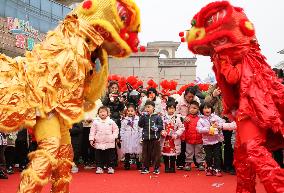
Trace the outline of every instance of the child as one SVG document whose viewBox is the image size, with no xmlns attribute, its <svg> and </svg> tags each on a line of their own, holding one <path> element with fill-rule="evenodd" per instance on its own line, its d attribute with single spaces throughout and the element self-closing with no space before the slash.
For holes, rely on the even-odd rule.
<svg viewBox="0 0 284 193">
<path fill-rule="evenodd" d="M 142 128 L 138 127 L 138 124 L 139 118 L 136 114 L 136 108 L 134 104 L 128 104 L 127 107 L 127 116 L 122 120 L 122 124 L 120 133 L 122 144 L 121 148 L 123 153 L 125 154 L 125 158 L 124 165 L 125 170 L 129 170 L 130 168 L 130 158 L 131 154 L 135 154 L 136 158 L 136 161 L 137 169 L 141 169 L 140 156 L 142 152 L 142 148 L 141 144 L 142 138 Z"/>
<path fill-rule="evenodd" d="M 168 173 L 175 173 L 175 166 L 176 156 L 180 154 L 181 150 L 181 143 L 180 136 L 183 134 L 184 130 L 184 126 L 182 122 L 180 117 L 175 114 L 176 108 L 176 103 L 174 102 L 168 102 L 166 108 L 167 113 L 163 117 L 164 129 L 161 133 L 162 137 L 163 137 L 161 141 L 162 147 L 162 153 L 165 166 L 165 172 Z"/>
<path fill-rule="evenodd" d="M 186 118 L 187 121 L 184 122 L 185 130 L 184 136 L 186 144 L 186 153 L 185 151 L 186 157 L 186 162 L 184 170 L 189 171 L 191 170 L 191 165 L 193 162 L 193 157 L 195 156 L 196 161 L 197 165 L 199 171 L 204 171 L 204 158 L 205 156 L 203 151 L 203 147 L 202 136 L 197 130 L 197 123 L 199 119 L 199 103 L 195 101 L 191 101 L 189 107 L 189 114 Z"/>
<path fill-rule="evenodd" d="M 158 115 L 154 113 L 155 109 L 155 103 L 152 101 L 147 101 L 145 104 L 145 114 L 142 115 L 139 120 L 138 125 L 139 127 L 143 128 L 142 135 L 143 144 L 142 151 L 142 158 L 144 167 L 140 173 L 145 174 L 149 173 L 149 168 L 151 163 L 151 161 L 154 167 L 154 174 L 159 174 L 161 148 L 160 145 L 160 134 L 163 129 L 163 123 L 162 118 Z"/>
<path fill-rule="evenodd" d="M 118 127 L 114 121 L 109 117 L 109 109 L 105 106 L 103 106 L 98 109 L 98 113 L 99 117 L 97 117 L 94 121 L 90 130 L 89 139 L 90 143 L 95 149 L 95 157 L 97 168 L 96 173 L 98 174 L 102 174 L 103 172 L 103 167 L 106 165 L 108 168 L 108 173 L 110 174 L 114 174 L 115 154 L 115 140 L 118 136 L 119 131 Z"/>
<path fill-rule="evenodd" d="M 213 113 L 213 109 L 212 105 L 208 103 L 203 103 L 205 104 L 201 105 L 200 110 L 202 114 L 197 124 L 197 126 L 198 132 L 202 133 L 203 145 L 206 155 L 205 159 L 206 159 L 207 166 L 206 171 L 206 175 L 209 176 L 215 175 L 219 177 L 221 177 L 222 176 L 221 171 L 221 143 L 223 140 L 223 135 L 221 131 L 222 127 L 222 126 L 225 121 L 218 116 Z M 214 159 L 214 163 L 213 165 L 213 161 Z M 213 166 L 214 164 L 214 168 L 213 170 Z"/>
</svg>

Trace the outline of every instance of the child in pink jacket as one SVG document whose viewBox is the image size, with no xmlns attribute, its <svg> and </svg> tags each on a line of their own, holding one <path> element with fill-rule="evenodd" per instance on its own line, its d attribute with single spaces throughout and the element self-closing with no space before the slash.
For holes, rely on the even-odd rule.
<svg viewBox="0 0 284 193">
<path fill-rule="evenodd" d="M 97 167 L 96 173 L 101 175 L 104 171 L 103 172 L 103 167 L 106 166 L 108 167 L 108 171 L 109 175 L 114 173 L 115 155 L 115 142 L 116 138 L 118 138 L 119 131 L 118 127 L 114 121 L 109 117 L 109 109 L 105 106 L 103 106 L 98 109 L 98 116 L 93 122 L 92 126 L 90 130 L 89 139 L 90 143 L 95 149 L 95 159 Z"/>
</svg>

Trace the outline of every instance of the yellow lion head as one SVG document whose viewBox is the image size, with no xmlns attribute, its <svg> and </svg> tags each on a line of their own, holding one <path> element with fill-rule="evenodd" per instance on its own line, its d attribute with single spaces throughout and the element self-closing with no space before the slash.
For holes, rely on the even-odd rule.
<svg viewBox="0 0 284 193">
<path fill-rule="evenodd" d="M 76 14 L 78 18 L 83 20 L 90 24 L 96 31 L 100 33 L 104 40 L 102 47 L 109 55 L 116 57 L 125 57 L 129 55 L 132 51 L 137 51 L 137 47 L 139 43 L 138 34 L 140 31 L 140 12 L 136 4 L 131 0 L 86 0 L 79 4 L 79 6 L 70 14 Z"/>
</svg>

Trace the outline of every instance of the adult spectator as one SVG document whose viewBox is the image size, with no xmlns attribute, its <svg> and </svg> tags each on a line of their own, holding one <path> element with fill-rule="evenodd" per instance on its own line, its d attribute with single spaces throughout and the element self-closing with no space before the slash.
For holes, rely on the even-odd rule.
<svg viewBox="0 0 284 193">
<path fill-rule="evenodd" d="M 146 96 L 142 98 L 142 102 L 139 109 L 140 113 L 144 112 L 145 107 L 145 103 L 148 101 L 153 101 L 155 104 L 155 108 L 154 112 L 158 114 L 162 113 L 162 102 L 159 96 L 158 95 L 157 90 L 154 88 L 149 88 L 147 91 L 147 96 Z"/>
<path fill-rule="evenodd" d="M 200 105 L 200 101 L 199 99 L 196 95 L 197 90 L 196 87 L 190 86 L 185 91 L 177 100 L 177 108 L 176 113 L 180 115 L 184 120 L 185 121 L 191 121 L 189 120 L 188 120 L 187 116 L 189 113 L 189 109 L 190 103 L 193 101 L 197 101 Z M 185 167 L 185 163 L 186 155 L 185 156 L 186 148 L 186 144 L 185 139 L 180 139 L 182 140 L 181 145 L 181 152 L 179 156 L 177 156 L 177 162 L 176 160 L 177 169 L 181 170 L 182 169 Z"/>
<path fill-rule="evenodd" d="M 189 86 L 185 91 L 177 100 L 177 114 L 180 114 L 184 119 L 189 114 L 189 110 L 190 102 L 195 101 L 197 101 L 200 105 L 200 100 L 196 95 L 197 91 L 196 87 L 192 86 Z"/>
<path fill-rule="evenodd" d="M 110 118 L 116 123 L 119 128 L 121 127 L 121 115 L 125 107 L 124 102 L 123 104 L 123 99 L 120 95 L 119 90 L 119 86 L 117 82 L 113 81 L 112 80 L 109 84 L 107 93 L 102 102 L 104 106 L 108 107 L 110 110 Z"/>
</svg>

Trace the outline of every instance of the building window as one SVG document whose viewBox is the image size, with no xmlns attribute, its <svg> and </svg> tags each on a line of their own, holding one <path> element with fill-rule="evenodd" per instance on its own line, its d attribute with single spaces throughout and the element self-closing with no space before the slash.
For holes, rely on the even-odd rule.
<svg viewBox="0 0 284 193">
<path fill-rule="evenodd" d="M 31 15 L 29 17 L 29 21 L 32 27 L 33 26 L 35 29 L 40 30 L 39 24 L 40 20 L 37 18 Z"/>
<path fill-rule="evenodd" d="M 13 6 L 7 4 L 5 8 L 5 16 L 8 17 L 15 17 L 17 14 L 17 9 Z"/>
<path fill-rule="evenodd" d="M 40 9 L 40 0 L 30 0 L 30 5 L 39 9 Z"/>
<path fill-rule="evenodd" d="M 41 0 L 41 10 L 45 11 L 49 13 L 51 13 L 51 7 L 52 3 L 48 0 Z"/>
<path fill-rule="evenodd" d="M 62 11 L 62 5 L 60 5 L 56 3 L 52 3 L 52 14 L 60 18 L 64 17 L 63 16 Z"/>
<path fill-rule="evenodd" d="M 28 17 L 27 13 L 23 12 L 19 10 L 17 12 L 17 18 L 21 19 L 22 20 L 26 20 L 27 22 L 28 18 Z"/>
<path fill-rule="evenodd" d="M 49 31 L 50 27 L 50 23 L 43 20 L 41 20 L 40 23 L 40 31 L 45 33 Z"/>
</svg>

